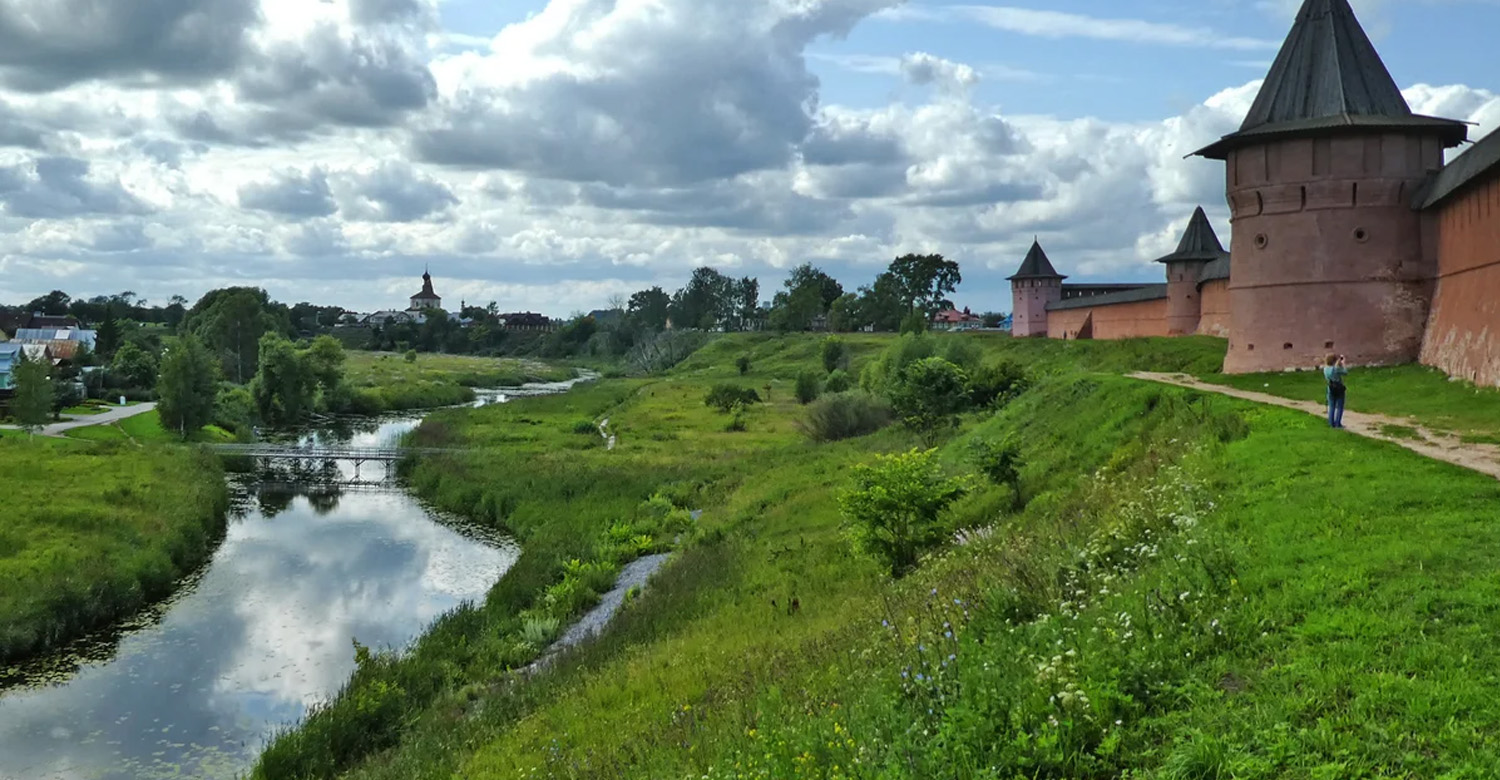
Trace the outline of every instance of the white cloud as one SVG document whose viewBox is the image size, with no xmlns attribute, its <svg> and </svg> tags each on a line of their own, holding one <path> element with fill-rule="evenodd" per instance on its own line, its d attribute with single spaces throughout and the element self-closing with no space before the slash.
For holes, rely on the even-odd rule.
<svg viewBox="0 0 1500 780">
<path fill-rule="evenodd" d="M 1096 17 L 1079 14 L 1014 7 L 961 5 L 949 7 L 952 13 L 1000 30 L 1026 35 L 1050 38 L 1079 38 L 1161 45 L 1248 50 L 1276 49 L 1280 42 L 1226 35 L 1212 29 L 1134 19 Z"/>
</svg>

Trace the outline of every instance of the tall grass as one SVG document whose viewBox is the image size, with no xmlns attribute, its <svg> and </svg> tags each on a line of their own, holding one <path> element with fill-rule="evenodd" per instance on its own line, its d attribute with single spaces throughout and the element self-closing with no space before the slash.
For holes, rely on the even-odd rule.
<svg viewBox="0 0 1500 780">
<path fill-rule="evenodd" d="M 0 663 L 9 663 L 56 647 L 91 630 L 101 628 L 169 593 L 177 579 L 205 561 L 223 528 L 228 496 L 216 459 L 187 449 L 100 444 L 91 446 L 56 440 L 0 437 L 0 474 L 5 474 L 4 522 L 0 522 L 0 641 Z"/>
</svg>

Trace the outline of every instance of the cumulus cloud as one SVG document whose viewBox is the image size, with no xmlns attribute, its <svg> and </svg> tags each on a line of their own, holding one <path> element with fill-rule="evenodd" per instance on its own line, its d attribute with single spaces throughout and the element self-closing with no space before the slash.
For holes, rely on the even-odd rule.
<svg viewBox="0 0 1500 780">
<path fill-rule="evenodd" d="M 445 165 L 496 168 L 573 181 L 629 185 L 680 185 L 783 167 L 812 127 L 818 84 L 806 67 L 802 51 L 817 38 L 841 34 L 862 17 L 894 4 L 897 0 L 808 0 L 796 3 L 703 3 L 696 0 L 666 0 L 651 5 L 593 0 L 555 1 L 532 19 L 501 31 L 488 56 L 459 56 L 435 67 L 452 84 L 463 83 L 465 89 L 448 88 L 436 114 L 415 134 L 414 151 L 423 159 Z"/>
<path fill-rule="evenodd" d="M 340 207 L 345 216 L 351 219 L 384 222 L 411 222 L 442 212 L 457 204 L 458 200 L 448 186 L 421 173 L 404 163 L 384 163 L 370 170 L 354 171 L 341 175 Z"/>
<path fill-rule="evenodd" d="M 126 189 L 117 177 L 92 174 L 90 161 L 69 157 L 43 157 L 0 169 L 0 205 L 6 214 L 19 218 L 54 219 L 95 215 L 128 215 L 149 213 L 150 208 L 135 195 Z"/>
<path fill-rule="evenodd" d="M 917 52 L 903 56 L 900 63 L 901 72 L 910 82 L 920 85 L 937 85 L 945 89 L 963 91 L 975 85 L 980 81 L 980 73 L 970 66 L 945 59 L 923 52 Z"/>
<path fill-rule="evenodd" d="M 11 0 L 0 7 L 0 81 L 13 88 L 31 91 L 46 91 L 89 79 L 116 78 L 144 84 L 181 82 L 193 83 L 231 72 L 246 49 L 247 32 L 259 17 L 257 0 Z"/>
<path fill-rule="evenodd" d="M 318 166 L 306 171 L 288 170 L 273 175 L 270 179 L 252 182 L 240 188 L 238 198 L 240 207 L 273 213 L 292 218 L 301 219 L 330 216 L 338 210 L 325 171 Z"/>
</svg>

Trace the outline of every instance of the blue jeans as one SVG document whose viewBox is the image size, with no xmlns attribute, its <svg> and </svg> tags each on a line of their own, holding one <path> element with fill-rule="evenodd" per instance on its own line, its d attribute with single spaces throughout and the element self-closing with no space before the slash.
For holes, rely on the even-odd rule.
<svg viewBox="0 0 1500 780">
<path fill-rule="evenodd" d="M 1345 396 L 1341 394 L 1336 395 L 1330 390 L 1327 397 L 1328 413 L 1328 418 L 1330 426 L 1336 428 L 1343 428 L 1342 420 L 1345 404 Z"/>
</svg>

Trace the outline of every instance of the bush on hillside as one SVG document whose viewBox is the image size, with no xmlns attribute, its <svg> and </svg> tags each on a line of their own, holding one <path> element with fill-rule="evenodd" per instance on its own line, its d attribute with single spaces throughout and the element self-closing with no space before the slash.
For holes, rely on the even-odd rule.
<svg viewBox="0 0 1500 780">
<path fill-rule="evenodd" d="M 826 372 L 831 373 L 847 365 L 848 357 L 847 348 L 844 341 L 839 336 L 829 336 L 823 342 L 821 350 L 822 363 Z"/>
<path fill-rule="evenodd" d="M 749 373 L 752 365 L 751 360 L 748 356 L 743 355 L 736 359 L 736 364 L 739 374 L 743 376 Z"/>
<path fill-rule="evenodd" d="M 928 329 L 929 325 L 927 317 L 920 311 L 914 310 L 901 320 L 899 332 L 902 334 L 920 334 L 925 333 Z"/>
<path fill-rule="evenodd" d="M 890 400 L 897 415 L 907 426 L 919 433 L 928 444 L 932 444 L 941 433 L 958 425 L 957 415 L 968 407 L 969 399 L 967 377 L 959 367 L 940 357 L 930 357 L 909 366 L 889 391 Z"/>
<path fill-rule="evenodd" d="M 996 363 L 980 367 L 969 374 L 969 397 L 974 406 L 981 408 L 1004 405 L 1025 391 L 1030 383 L 1024 366 L 1013 360 L 1003 360 Z"/>
<path fill-rule="evenodd" d="M 886 394 L 890 387 L 897 383 L 907 367 L 921 360 L 934 356 L 936 351 L 935 339 L 924 335 L 907 334 L 902 336 L 884 350 L 878 359 L 868 365 L 861 374 L 860 385 L 862 389 L 875 394 Z"/>
<path fill-rule="evenodd" d="M 888 404 L 878 398 L 862 392 L 846 392 L 826 395 L 808 406 L 804 416 L 797 424 L 800 431 L 811 440 L 817 442 L 831 442 L 872 434 L 891 423 L 892 413 Z"/>
<path fill-rule="evenodd" d="M 983 474 L 994 484 L 1010 488 L 1013 496 L 1013 505 L 1019 507 L 1022 503 L 1021 495 L 1020 472 L 1023 463 L 1018 443 L 1011 439 L 995 440 L 977 440 L 971 446 L 974 462 L 979 471 Z"/>
<path fill-rule="evenodd" d="M 704 398 L 705 405 L 716 408 L 725 413 L 729 413 L 737 403 L 747 406 L 761 401 L 760 397 L 754 389 L 741 387 L 733 384 L 722 383 L 714 386 Z"/>
<path fill-rule="evenodd" d="M 943 512 L 967 491 L 963 479 L 941 477 L 935 458 L 936 450 L 913 450 L 908 453 L 877 457 L 873 465 L 855 466 L 853 486 L 840 497 L 840 506 L 851 527 L 856 548 L 879 559 L 894 577 L 901 577 L 915 567 L 922 551 L 942 541 L 951 531 L 940 522 Z"/>
<path fill-rule="evenodd" d="M 805 405 L 815 401 L 821 393 L 821 377 L 814 371 L 810 369 L 801 372 L 797 377 L 795 385 L 795 394 L 799 403 Z"/>
<path fill-rule="evenodd" d="M 403 356 L 406 363 L 415 363 L 417 359 L 417 352 L 413 349 L 408 349 Z"/>
<path fill-rule="evenodd" d="M 983 360 L 983 352 L 981 346 L 970 334 L 953 334 L 940 338 L 941 348 L 939 355 L 950 362 L 971 373 L 980 368 Z"/>
<path fill-rule="evenodd" d="M 735 403 L 731 409 L 730 414 L 730 420 L 725 424 L 725 432 L 743 432 L 747 430 L 748 426 L 746 418 L 746 406 L 742 403 Z"/>
<path fill-rule="evenodd" d="M 576 434 L 593 436 L 599 433 L 598 429 L 596 425 L 592 420 L 586 419 L 579 419 L 572 425 L 572 432 Z"/>
<path fill-rule="evenodd" d="M 829 394 L 842 393 L 847 391 L 853 387 L 853 383 L 849 375 L 843 369 L 837 369 L 830 373 L 824 383 L 824 392 Z"/>
</svg>

